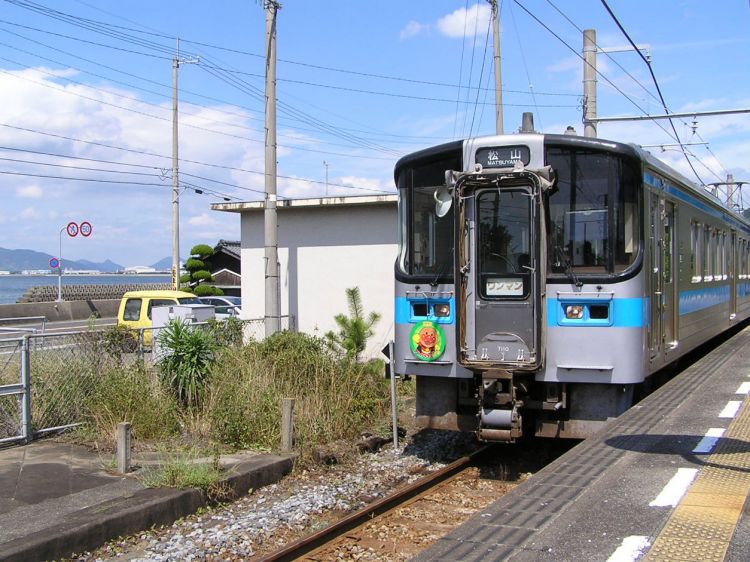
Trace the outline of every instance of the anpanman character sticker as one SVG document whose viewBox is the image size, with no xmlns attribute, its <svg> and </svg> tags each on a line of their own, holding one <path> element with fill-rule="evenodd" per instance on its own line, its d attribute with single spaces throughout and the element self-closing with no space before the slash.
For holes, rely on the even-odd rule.
<svg viewBox="0 0 750 562">
<path fill-rule="evenodd" d="M 422 321 L 414 326 L 411 332 L 410 339 L 410 344 L 412 352 L 418 359 L 425 361 L 434 361 L 440 358 L 444 353 L 446 340 L 445 335 L 441 327 L 437 324 L 431 321 Z"/>
</svg>

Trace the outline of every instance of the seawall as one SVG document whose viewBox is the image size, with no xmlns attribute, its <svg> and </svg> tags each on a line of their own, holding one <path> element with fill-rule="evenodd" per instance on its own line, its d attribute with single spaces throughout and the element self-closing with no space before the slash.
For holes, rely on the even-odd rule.
<svg viewBox="0 0 750 562">
<path fill-rule="evenodd" d="M 0 320 L 13 318 L 43 316 L 49 321 L 84 320 L 92 316 L 103 318 L 116 318 L 119 306 L 120 298 L 115 299 L 81 300 L 54 302 L 41 302 L 6 304 L 0 304 Z"/>
</svg>

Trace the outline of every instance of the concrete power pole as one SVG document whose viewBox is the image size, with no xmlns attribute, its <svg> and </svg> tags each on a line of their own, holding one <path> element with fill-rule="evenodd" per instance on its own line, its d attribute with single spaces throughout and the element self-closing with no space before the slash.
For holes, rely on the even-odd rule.
<svg viewBox="0 0 750 562">
<path fill-rule="evenodd" d="M 503 117 L 502 82 L 501 65 L 501 47 L 500 43 L 499 8 L 497 0 L 490 0 L 492 8 L 493 26 L 494 58 L 495 87 L 496 105 L 496 135 L 504 134 Z"/>
<path fill-rule="evenodd" d="M 265 336 L 268 337 L 280 330 L 280 280 L 278 256 L 277 201 L 277 177 L 276 102 L 276 26 L 277 12 L 281 5 L 275 0 L 265 0 L 264 8 L 266 12 L 266 40 L 267 44 L 266 63 L 265 147 L 265 199 L 264 222 L 265 258 Z"/>
<path fill-rule="evenodd" d="M 179 37 L 177 40 L 177 50 L 173 62 L 173 93 L 172 116 L 172 283 L 175 290 L 179 289 L 180 267 L 179 226 L 179 187 L 178 164 L 179 160 L 178 155 L 178 81 L 179 57 Z"/>
<path fill-rule="evenodd" d="M 597 51 L 596 40 L 596 30 L 584 30 L 583 42 L 584 72 L 583 76 L 584 96 L 584 114 L 583 118 L 584 134 L 585 137 L 597 137 L 597 123 L 595 120 L 597 116 L 597 85 L 596 62 Z"/>
<path fill-rule="evenodd" d="M 179 47 L 180 41 L 177 37 L 177 48 L 175 57 L 173 59 L 173 93 L 172 116 L 172 233 L 173 237 L 172 242 L 172 283 L 175 290 L 179 289 L 180 267 L 179 226 L 179 167 L 178 144 L 178 70 L 181 63 L 194 63 L 199 62 L 199 59 L 180 60 Z"/>
</svg>

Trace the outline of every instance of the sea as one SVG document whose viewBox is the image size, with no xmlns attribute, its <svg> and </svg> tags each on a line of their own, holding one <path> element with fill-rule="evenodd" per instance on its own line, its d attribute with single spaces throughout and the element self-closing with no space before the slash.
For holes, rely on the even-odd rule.
<svg viewBox="0 0 750 562">
<path fill-rule="evenodd" d="M 58 275 L 33 275 L 12 274 L 8 275 L 0 275 L 0 304 L 15 304 L 30 287 L 48 285 L 57 288 L 58 284 Z M 172 280 L 170 274 L 154 275 L 141 274 L 137 275 L 113 274 L 79 275 L 62 275 L 62 286 L 77 284 L 120 284 L 143 283 L 168 283 Z"/>
</svg>

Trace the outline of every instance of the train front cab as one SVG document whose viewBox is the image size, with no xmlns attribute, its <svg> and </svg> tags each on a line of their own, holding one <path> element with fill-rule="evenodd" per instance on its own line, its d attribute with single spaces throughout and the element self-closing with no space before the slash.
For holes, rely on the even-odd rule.
<svg viewBox="0 0 750 562">
<path fill-rule="evenodd" d="M 469 140 L 458 151 L 457 143 L 406 158 L 397 169 L 401 200 L 402 245 L 397 270 L 397 344 L 396 371 L 417 376 L 417 415 L 423 425 L 448 429 L 473 430 L 486 440 L 512 440 L 523 434 L 577 438 L 589 436 L 632 404 L 634 388 L 663 363 L 678 355 L 679 281 L 684 264 L 677 245 L 678 211 L 674 202 L 645 187 L 643 158 L 633 147 L 591 139 L 550 135 L 518 135 Z M 444 201 L 443 170 L 464 170 L 453 176 L 452 208 L 442 217 L 435 216 L 434 203 Z M 510 168 L 477 167 L 488 154 L 521 155 L 521 162 Z M 425 357 L 415 350 L 421 336 L 442 342 Z M 550 185 L 549 165 L 557 177 Z M 456 160 L 471 164 L 456 168 Z"/>
</svg>

